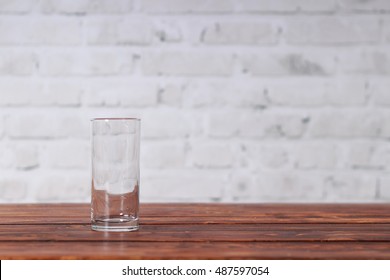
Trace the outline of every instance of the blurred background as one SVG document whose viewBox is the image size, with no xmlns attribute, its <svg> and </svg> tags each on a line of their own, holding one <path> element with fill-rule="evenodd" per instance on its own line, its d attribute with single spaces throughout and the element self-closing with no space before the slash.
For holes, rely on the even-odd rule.
<svg viewBox="0 0 390 280">
<path fill-rule="evenodd" d="M 0 0 L 0 202 L 89 202 L 90 195 L 90 119 L 94 117 L 138 117 L 142 118 L 141 167 L 141 202 L 390 202 L 390 1 L 386 0 L 79 0 Z"/>
</svg>

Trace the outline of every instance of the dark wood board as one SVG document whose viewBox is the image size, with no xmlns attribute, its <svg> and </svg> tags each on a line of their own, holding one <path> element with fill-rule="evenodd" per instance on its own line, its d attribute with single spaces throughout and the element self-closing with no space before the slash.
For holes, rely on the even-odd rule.
<svg viewBox="0 0 390 280">
<path fill-rule="evenodd" d="M 140 215 L 141 226 L 138 232 L 111 233 L 97 232 L 90 230 L 90 208 L 88 204 L 0 204 L 0 259 L 7 259 L 390 259 L 390 205 L 385 204 L 202 204 L 141 204 Z"/>
</svg>

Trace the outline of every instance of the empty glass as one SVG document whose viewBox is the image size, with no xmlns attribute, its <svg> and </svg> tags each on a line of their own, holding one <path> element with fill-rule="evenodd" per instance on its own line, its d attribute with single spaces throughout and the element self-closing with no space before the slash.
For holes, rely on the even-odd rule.
<svg viewBox="0 0 390 280">
<path fill-rule="evenodd" d="M 139 210 L 139 183 L 140 174 L 139 170 L 140 138 L 140 120 L 135 118 L 97 118 L 92 120 L 92 179 L 91 202 L 91 225 L 93 230 L 102 231 L 133 231 L 139 228 L 138 214 Z"/>
</svg>

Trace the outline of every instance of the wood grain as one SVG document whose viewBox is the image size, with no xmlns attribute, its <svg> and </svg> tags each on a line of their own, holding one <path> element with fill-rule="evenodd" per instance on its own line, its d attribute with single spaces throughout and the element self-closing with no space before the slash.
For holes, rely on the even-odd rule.
<svg viewBox="0 0 390 280">
<path fill-rule="evenodd" d="M 123 259 L 218 259 L 350 259 L 354 260 L 365 259 L 390 259 L 390 242 L 358 242 L 345 244 L 338 242 L 312 242 L 308 243 L 296 242 L 156 242 L 152 244 L 145 242 L 18 242 L 1 242 L 0 259 Z"/>
<path fill-rule="evenodd" d="M 390 224 L 366 225 L 350 224 L 346 225 L 334 224 L 319 224 L 314 226 L 311 224 L 291 224 L 241 225 L 204 225 L 145 225 L 141 226 L 139 231 L 135 232 L 99 232 L 91 231 L 90 225 L 31 225 L 27 227 L 23 225 L 4 225 L 0 227 L 0 241 L 116 241 L 167 242 L 176 242 L 180 241 L 193 242 L 224 241 L 235 242 L 278 241 L 355 241 L 390 241 Z"/>
<path fill-rule="evenodd" d="M 224 224 L 228 223 L 235 224 L 263 224 L 267 223 L 272 224 L 279 223 L 283 224 L 290 223 L 363 223 L 390 223 L 390 204 L 210 204 L 182 204 L 178 203 L 166 204 L 141 204 L 140 208 L 141 224 L 148 224 Z M 44 224 L 48 223 L 57 224 L 90 224 L 90 206 L 86 204 L 6 204 L 0 206 L 0 224 Z"/>
<path fill-rule="evenodd" d="M 384 204 L 186 204 L 174 203 L 172 204 L 140 204 L 141 226 L 138 232 L 113 233 L 95 232 L 90 229 L 89 204 L 8 204 L 0 205 L 0 259 L 7 259 L 390 259 L 390 205 Z"/>
</svg>

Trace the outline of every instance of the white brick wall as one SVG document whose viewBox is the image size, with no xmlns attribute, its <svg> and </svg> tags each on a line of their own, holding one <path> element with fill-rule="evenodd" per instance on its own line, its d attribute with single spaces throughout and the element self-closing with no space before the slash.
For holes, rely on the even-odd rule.
<svg viewBox="0 0 390 280">
<path fill-rule="evenodd" d="M 334 202 L 369 202 L 390 201 L 390 0 L 261 0 L 77 0 L 0 0 L 0 202 L 54 202 L 89 201 L 90 183 L 90 117 L 138 116 L 142 118 L 141 171 L 141 201 L 182 201 L 265 202 L 273 201 Z"/>
</svg>

